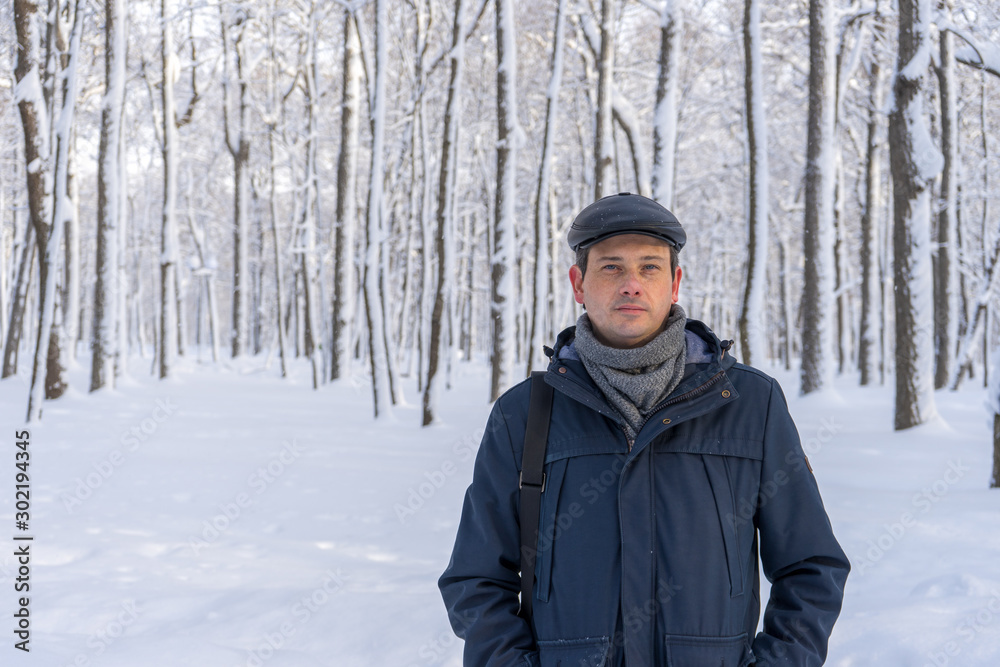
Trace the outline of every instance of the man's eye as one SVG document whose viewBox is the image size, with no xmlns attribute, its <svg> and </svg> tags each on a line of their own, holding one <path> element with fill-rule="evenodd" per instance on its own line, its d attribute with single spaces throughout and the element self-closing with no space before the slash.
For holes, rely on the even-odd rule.
<svg viewBox="0 0 1000 667">
<path fill-rule="evenodd" d="M 649 264 L 644 267 L 645 270 L 655 270 L 659 269 L 659 266 L 654 264 Z"/>
</svg>

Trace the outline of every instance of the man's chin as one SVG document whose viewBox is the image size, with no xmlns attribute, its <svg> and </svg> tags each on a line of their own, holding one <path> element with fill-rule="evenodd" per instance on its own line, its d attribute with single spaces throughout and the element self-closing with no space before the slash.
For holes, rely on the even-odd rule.
<svg viewBox="0 0 1000 667">
<path fill-rule="evenodd" d="M 647 332 L 627 331 L 616 331 L 611 339 L 615 341 L 612 346 L 623 349 L 629 349 L 639 347 L 645 344 L 654 337 Z"/>
</svg>

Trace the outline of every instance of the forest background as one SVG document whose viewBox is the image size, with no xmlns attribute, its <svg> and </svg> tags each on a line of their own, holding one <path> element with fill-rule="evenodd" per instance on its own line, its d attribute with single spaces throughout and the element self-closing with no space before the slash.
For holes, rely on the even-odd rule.
<svg viewBox="0 0 1000 667">
<path fill-rule="evenodd" d="M 400 377 L 416 378 L 424 425 L 433 423 L 457 363 L 488 358 L 491 371 L 485 402 L 543 363 L 540 348 L 580 314 L 564 279 L 572 258 L 563 239 L 574 214 L 596 197 L 627 190 L 652 196 L 679 215 L 690 240 L 682 255 L 686 310 L 736 341 L 741 361 L 799 367 L 802 394 L 825 390 L 836 374 L 855 374 L 860 384 L 895 383 L 894 427 L 902 430 L 935 418 L 934 390 L 993 380 L 992 411 L 1000 412 L 998 277 L 997 163 L 1000 7 L 985 1 L 731 3 L 687 0 L 412 0 L 239 2 L 4 0 L 0 6 L 0 326 L 4 378 L 18 376 L 29 386 L 26 420 L 33 423 L 67 388 L 67 367 L 87 366 L 90 391 L 113 386 L 131 372 L 169 377 L 185 359 L 223 364 L 228 358 L 308 362 L 315 389 L 341 378 L 370 377 L 374 415 L 384 418 L 403 400 Z M 995 416 L 997 458 L 992 483 L 1000 480 L 1000 416 Z"/>
</svg>

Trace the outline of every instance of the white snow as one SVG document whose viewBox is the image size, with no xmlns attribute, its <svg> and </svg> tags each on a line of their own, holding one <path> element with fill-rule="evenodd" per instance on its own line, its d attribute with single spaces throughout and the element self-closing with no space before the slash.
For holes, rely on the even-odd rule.
<svg viewBox="0 0 1000 667">
<path fill-rule="evenodd" d="M 21 662 L 33 666 L 332 666 L 341 667 L 461 665 L 461 642 L 452 636 L 435 584 L 449 557 L 464 494 L 489 407 L 481 401 L 489 373 L 484 363 L 458 364 L 455 389 L 442 395 L 441 424 L 419 430 L 420 406 L 397 407 L 397 422 L 371 421 L 370 390 L 363 382 L 346 380 L 312 391 L 308 362 L 297 361 L 286 381 L 246 360 L 231 369 L 179 364 L 175 378 L 161 383 L 146 377 L 125 378 L 117 390 L 87 394 L 76 391 L 46 406 L 44 421 L 31 430 L 31 653 Z M 852 378 L 840 378 L 835 387 L 842 400 L 786 392 L 838 537 L 853 564 L 843 613 L 832 635 L 829 665 L 931 665 L 994 666 L 1000 659 L 1000 491 L 987 490 L 991 439 L 981 386 L 936 395 L 943 420 L 898 434 L 892 431 L 892 386 L 859 389 Z M 11 471 L 27 387 L 17 376 L 0 383 L 0 420 Z M 13 612 L 15 561 L 10 541 L 0 554 L 0 604 L 8 619 Z M 0 495 L 0 519 L 13 531 L 13 480 Z M 72 387 L 86 386 L 85 368 L 70 372 Z M 794 373 L 779 373 L 786 389 L 796 386 Z M 416 384 L 408 379 L 404 388 L 413 397 Z"/>
<path fill-rule="evenodd" d="M 913 158 L 921 178 L 928 182 L 935 178 L 944 168 L 944 157 L 930 133 L 930 129 L 924 119 L 922 98 L 917 97 L 909 105 L 906 112 L 905 119 L 908 131 L 912 139 Z"/>
</svg>

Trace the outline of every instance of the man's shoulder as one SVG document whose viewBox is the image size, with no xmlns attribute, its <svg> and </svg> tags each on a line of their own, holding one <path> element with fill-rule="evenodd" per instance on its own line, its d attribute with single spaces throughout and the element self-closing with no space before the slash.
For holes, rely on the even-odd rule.
<svg viewBox="0 0 1000 667">
<path fill-rule="evenodd" d="M 726 371 L 732 383 L 741 394 L 759 397 L 763 400 L 768 400 L 775 392 L 784 400 L 784 393 L 778 380 L 772 376 L 756 367 L 736 362 Z"/>
<path fill-rule="evenodd" d="M 528 406 L 531 389 L 531 378 L 530 376 L 515 384 L 509 388 L 499 396 L 494 404 L 494 411 L 498 410 L 502 412 L 506 415 L 526 412 Z"/>
<path fill-rule="evenodd" d="M 768 374 L 756 367 L 745 364 L 737 361 L 727 372 L 732 375 L 737 375 L 744 378 L 748 381 L 753 381 L 766 383 L 770 385 L 779 385 L 778 381 L 772 376 Z"/>
</svg>

